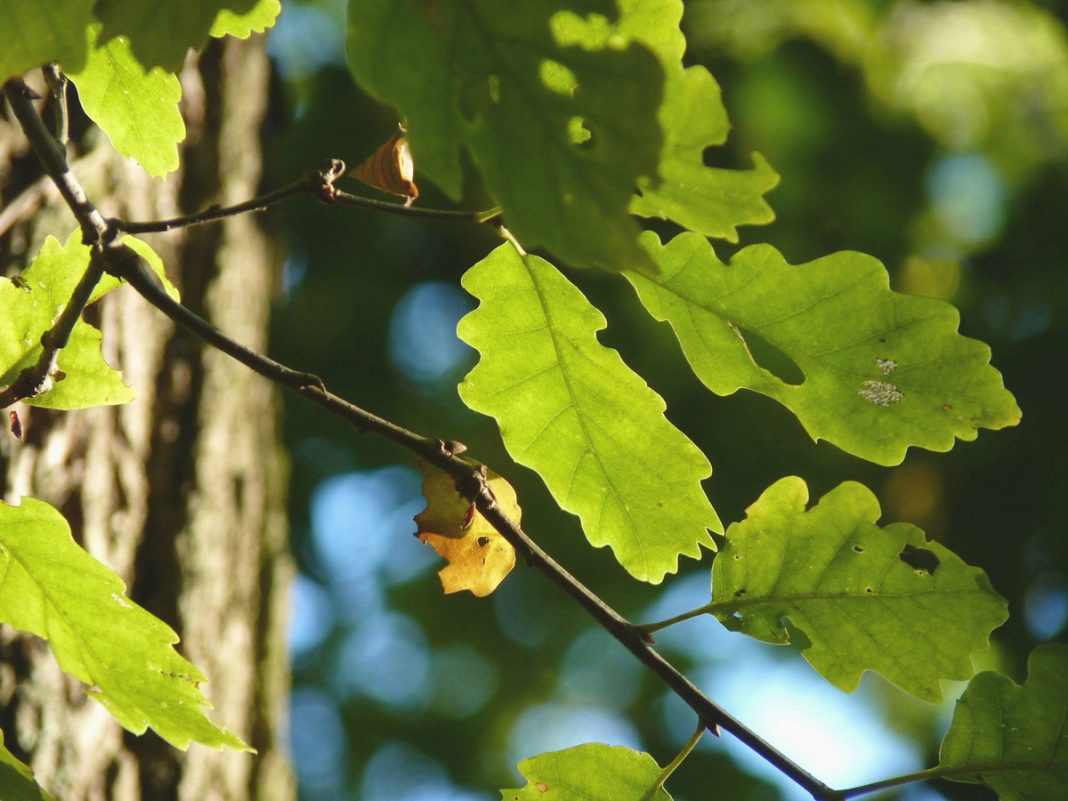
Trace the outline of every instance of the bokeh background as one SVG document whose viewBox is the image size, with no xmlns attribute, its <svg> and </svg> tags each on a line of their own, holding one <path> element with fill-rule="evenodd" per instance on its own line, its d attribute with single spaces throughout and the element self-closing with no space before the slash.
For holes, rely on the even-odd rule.
<svg viewBox="0 0 1068 801">
<path fill-rule="evenodd" d="M 1063 638 L 1068 612 L 1068 415 L 1068 276 L 1068 43 L 1062 2 L 819 0 L 695 0 L 685 5 L 690 61 L 707 65 L 720 82 L 734 128 L 729 146 L 707 154 L 715 165 L 746 166 L 753 150 L 763 153 L 783 177 L 769 199 L 779 219 L 768 227 L 742 229 L 742 245 L 770 241 L 794 264 L 845 248 L 871 253 L 887 264 L 895 290 L 948 299 L 961 309 L 963 333 L 986 341 L 1025 414 L 1022 425 L 937 454 L 914 450 L 898 468 L 879 468 L 809 439 L 788 411 L 753 393 L 715 398 L 694 379 L 667 329 L 648 318 L 625 283 L 606 274 L 570 274 L 611 321 L 603 338 L 667 400 L 669 417 L 707 453 L 716 470 L 705 489 L 725 522 L 737 520 L 765 487 L 786 474 L 802 475 L 817 498 L 843 480 L 861 480 L 879 495 L 886 521 L 909 520 L 986 572 L 1011 605 L 1012 617 L 977 663 L 1023 678 L 1026 655 L 1037 642 Z M 286 409 L 293 549 L 299 566 L 290 636 L 294 673 L 289 737 L 304 800 L 477 801 L 523 783 L 513 767 L 523 757 L 588 741 L 628 745 L 668 762 L 692 732 L 693 716 L 544 579 L 520 565 L 492 597 L 441 596 L 435 555 L 411 536 L 421 503 L 418 470 L 405 453 L 295 400 Z M 606 552 L 588 548 L 574 519 L 556 509 L 537 476 L 509 462 L 492 422 L 464 409 L 454 388 L 475 357 L 455 336 L 455 322 L 474 305 L 458 286 L 461 274 L 498 242 L 482 228 L 295 203 L 269 213 L 286 261 L 271 349 L 279 359 L 322 375 L 335 391 L 418 432 L 460 440 L 518 487 L 528 531 L 593 589 L 636 621 L 660 620 L 708 600 L 710 561 L 685 560 L 679 575 L 654 588 L 631 581 Z M 834 690 L 794 650 L 758 644 L 700 618 L 658 635 L 663 651 L 714 698 L 832 786 L 850 786 L 932 765 L 960 686 L 948 686 L 946 705 L 923 705 L 869 673 L 852 696 Z M 270 43 L 277 74 L 265 188 L 276 186 L 333 156 L 356 164 L 389 136 L 398 120 L 357 90 L 344 63 L 345 2 L 288 0 Z M 677 799 L 789 799 L 805 797 L 731 739 L 707 737 L 667 786 Z M 942 783 L 904 788 L 884 796 L 922 801 L 993 797 L 980 787 Z M 461 207 L 493 205 L 472 178 Z M 424 181 L 420 205 L 448 208 L 448 200 Z"/>
</svg>

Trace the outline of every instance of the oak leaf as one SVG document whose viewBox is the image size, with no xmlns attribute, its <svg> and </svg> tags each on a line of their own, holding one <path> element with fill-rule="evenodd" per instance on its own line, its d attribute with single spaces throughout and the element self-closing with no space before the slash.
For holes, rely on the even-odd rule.
<svg viewBox="0 0 1068 801">
<path fill-rule="evenodd" d="M 456 488 L 454 480 L 448 473 L 427 467 L 422 489 L 428 506 L 414 518 L 418 528 L 416 536 L 449 562 L 438 574 L 446 594 L 467 590 L 482 598 L 493 592 L 515 565 L 515 550 Z M 509 517 L 518 523 L 521 515 L 514 488 L 498 474 L 487 471 L 485 481 L 501 509 Z"/>
</svg>

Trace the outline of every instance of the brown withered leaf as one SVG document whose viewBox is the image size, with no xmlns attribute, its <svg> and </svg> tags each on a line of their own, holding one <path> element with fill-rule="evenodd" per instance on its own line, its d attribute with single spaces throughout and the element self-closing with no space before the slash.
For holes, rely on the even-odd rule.
<svg viewBox="0 0 1068 801">
<path fill-rule="evenodd" d="M 418 538 L 435 549 L 449 563 L 438 574 L 446 594 L 466 590 L 481 598 L 492 593 L 515 565 L 515 549 L 492 526 L 456 489 L 453 478 L 441 470 L 424 467 L 425 477 L 422 488 L 428 506 L 415 517 Z M 515 491 L 507 481 L 495 473 L 489 472 L 486 481 L 503 512 L 518 523 L 521 514 Z"/>
</svg>

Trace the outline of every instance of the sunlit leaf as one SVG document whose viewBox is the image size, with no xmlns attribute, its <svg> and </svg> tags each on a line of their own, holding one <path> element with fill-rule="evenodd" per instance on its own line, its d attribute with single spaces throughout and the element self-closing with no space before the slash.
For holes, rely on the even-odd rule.
<svg viewBox="0 0 1068 801">
<path fill-rule="evenodd" d="M 701 546 L 715 547 L 708 530 L 722 531 L 721 525 L 700 485 L 712 468 L 700 450 L 664 417 L 665 402 L 609 348 L 600 344 L 596 334 L 607 325 L 603 316 L 560 272 L 542 258 L 519 255 L 511 245 L 502 245 L 464 274 L 463 287 L 480 300 L 480 306 L 461 320 L 457 333 L 480 352 L 482 358 L 460 386 L 461 397 L 470 408 L 496 418 L 511 458 L 538 472 L 561 507 L 579 516 L 588 539 L 595 547 L 610 546 L 619 562 L 636 578 L 656 583 L 676 568 L 679 554 L 698 558 Z"/>
<path fill-rule="evenodd" d="M 3 732 L 0 730 L 0 797 L 6 801 L 53 801 L 52 797 L 37 784 L 30 768 L 15 757 L 4 745 Z"/>
<path fill-rule="evenodd" d="M 104 23 L 100 38 L 102 44 L 117 36 L 127 36 L 133 56 L 146 69 L 158 66 L 169 72 L 178 72 L 189 49 L 202 49 L 210 34 L 219 35 L 233 32 L 240 36 L 245 28 L 264 25 L 271 4 L 261 0 L 184 0 L 178 3 L 171 0 L 97 0 L 95 14 Z"/>
<path fill-rule="evenodd" d="M 988 647 L 989 633 L 1008 618 L 1006 604 L 991 586 L 983 570 L 969 566 L 942 544 L 927 540 L 921 530 L 907 523 L 876 526 L 881 513 L 875 496 L 854 481 L 841 484 L 807 511 L 808 491 L 803 479 L 791 476 L 775 483 L 748 509 L 746 519 L 727 528 L 727 542 L 714 562 L 710 611 L 729 628 L 774 644 L 791 641 L 786 621 L 809 639 L 803 654 L 817 671 L 842 690 L 853 691 L 866 670 L 875 671 L 911 694 L 934 703 L 942 699 L 940 680 L 964 680 L 974 675 L 971 653 Z"/>
<path fill-rule="evenodd" d="M 49 236 L 32 264 L 22 273 L 18 283 L 0 277 L 0 386 L 12 383 L 23 368 L 33 365 L 41 354 L 40 336 L 50 327 L 61 310 L 69 302 L 72 291 L 89 264 L 89 248 L 81 244 L 79 232 L 74 232 L 64 246 Z M 57 409 L 70 409 L 129 402 L 133 397 L 133 391 L 123 383 L 122 376 L 105 362 L 100 350 L 101 336 L 99 330 L 80 320 L 75 326 L 68 344 L 59 354 L 58 367 L 67 376 L 56 382 L 53 389 L 26 402 L 34 405 Z M 118 285 L 118 280 L 105 275 L 97 288 L 94 299 Z"/>
<path fill-rule="evenodd" d="M 210 706 L 198 687 L 204 676 L 171 647 L 179 638 L 167 625 L 127 599 L 122 579 L 75 544 L 67 523 L 56 509 L 38 500 L 24 497 L 18 507 L 0 503 L 0 621 L 49 640 L 60 667 L 86 685 L 86 692 L 98 700 L 128 731 L 141 734 L 149 727 L 174 746 L 185 749 L 191 740 L 211 746 L 248 750 L 238 737 L 212 723 L 203 711 Z"/>
<path fill-rule="evenodd" d="M 281 0 L 256 0 L 255 4 L 244 11 L 238 11 L 239 4 L 222 8 L 217 14 L 210 30 L 210 36 L 218 38 L 228 35 L 243 39 L 247 38 L 254 33 L 262 33 L 274 25 L 281 11 Z"/>
<path fill-rule="evenodd" d="M 671 797 L 662 787 L 653 794 L 648 794 L 660 776 L 661 768 L 649 754 L 632 750 L 626 747 L 589 743 L 556 752 L 548 752 L 520 762 L 517 768 L 528 783 L 522 788 L 500 790 L 502 801 L 645 801 L 670 801 Z"/>
<path fill-rule="evenodd" d="M 35 364 L 41 352 L 40 338 L 69 301 L 73 290 L 89 263 L 89 248 L 81 243 L 80 231 L 74 231 L 62 247 L 53 237 L 48 237 L 36 259 L 15 281 L 0 277 L 0 386 L 12 383 L 24 367 Z M 102 356 L 100 331 L 82 320 L 75 325 L 67 346 L 60 353 L 56 364 L 65 377 L 54 382 L 53 389 L 26 401 L 29 405 L 65 410 L 129 402 L 134 392 L 123 382 L 121 374 L 109 366 Z M 144 241 L 128 236 L 121 241 L 143 256 L 157 274 L 172 297 L 178 299 L 178 292 L 165 276 L 162 261 Z M 105 274 L 92 292 L 89 303 L 93 303 L 121 284 L 117 279 Z"/>
<path fill-rule="evenodd" d="M 415 517 L 418 539 L 434 548 L 449 564 L 438 572 L 445 594 L 467 590 L 480 597 L 491 594 L 515 566 L 515 549 L 457 490 L 454 479 L 443 471 L 427 467 L 422 490 L 428 506 Z M 488 472 L 486 483 L 504 514 L 518 523 L 522 517 L 514 488 L 504 478 Z"/>
<path fill-rule="evenodd" d="M 717 260 L 706 238 L 686 232 L 664 245 L 650 232 L 641 240 L 660 267 L 659 277 L 627 273 L 643 304 L 656 319 L 670 322 L 695 373 L 710 390 L 724 396 L 744 387 L 772 397 L 793 411 L 813 439 L 824 439 L 857 456 L 885 465 L 900 463 L 910 445 L 946 452 L 956 439 L 974 440 L 980 428 L 998 429 L 1019 422 L 1020 412 L 997 370 L 990 366 L 990 348 L 958 333 L 959 314 L 954 307 L 942 301 L 891 292 L 885 268 L 873 257 L 846 251 L 793 267 L 773 247 L 762 245 L 745 248 L 726 265 Z"/>
<path fill-rule="evenodd" d="M 1023 685 L 1017 685 L 1005 676 L 990 672 L 981 673 L 973 679 L 957 703 L 950 728 L 941 746 L 939 766 L 931 772 L 956 781 L 986 784 L 997 792 L 1001 801 L 1046 801 L 1068 797 L 1068 731 L 1064 725 L 1068 715 L 1068 644 L 1038 645 L 1029 658 L 1027 679 Z"/>
<path fill-rule="evenodd" d="M 755 167 L 749 171 L 707 167 L 704 162 L 706 148 L 724 145 L 730 127 L 718 84 L 703 66 L 682 67 L 685 40 L 679 26 L 683 11 L 682 0 L 620 0 L 620 21 L 613 27 L 616 32 L 650 47 L 660 59 L 666 77 L 664 101 L 659 111 L 659 122 L 665 135 L 656 179 L 644 178 L 640 181 L 640 194 L 631 203 L 631 211 L 642 216 L 670 219 L 695 232 L 737 242 L 737 226 L 768 223 L 775 215 L 762 196 L 778 184 L 778 175 L 758 153 L 753 156 Z"/>
<path fill-rule="evenodd" d="M 96 0 L 49 0 L 45 2 L 27 2 L 23 0 L 0 0 L 0 82 L 49 62 L 58 61 L 78 70 L 85 64 L 87 48 L 85 31 L 91 20 L 90 13 Z"/>
<path fill-rule="evenodd" d="M 391 0 L 350 0 L 348 56 L 356 80 L 372 95 L 396 108 L 407 125 L 412 151 L 421 172 L 457 198 L 461 189 L 461 150 L 467 151 L 502 208 L 509 228 L 527 247 L 544 246 L 573 266 L 596 264 L 612 269 L 649 269 L 649 258 L 635 243 L 638 227 L 626 212 L 640 177 L 655 178 L 663 139 L 654 112 L 662 104 L 663 71 L 651 51 L 620 36 L 600 37 L 597 26 L 572 26 L 562 44 L 564 14 L 555 0 L 522 0 L 508 4 L 506 14 L 495 0 L 396 3 Z M 615 4 L 606 0 L 584 0 L 567 5 L 575 14 L 616 17 Z M 572 134 L 579 123 L 591 134 L 587 143 L 576 143 Z"/>
<path fill-rule="evenodd" d="M 78 70 L 67 69 L 67 74 L 77 87 L 80 101 L 86 113 L 108 136 L 116 150 L 138 162 L 150 175 L 160 177 L 176 169 L 179 163 L 178 144 L 185 136 L 185 127 L 178 105 L 181 95 L 181 87 L 175 74 L 158 67 L 146 71 L 130 51 L 129 41 L 124 37 L 113 38 L 102 44 L 98 44 L 99 25 L 90 28 L 90 50 L 84 69 Z"/>
</svg>

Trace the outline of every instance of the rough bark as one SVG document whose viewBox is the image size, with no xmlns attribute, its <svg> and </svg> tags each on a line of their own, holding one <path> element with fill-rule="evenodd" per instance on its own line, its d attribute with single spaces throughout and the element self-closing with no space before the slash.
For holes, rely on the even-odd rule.
<svg viewBox="0 0 1068 801">
<path fill-rule="evenodd" d="M 267 382 L 180 331 L 125 286 L 89 311 L 104 333 L 105 356 L 138 392 L 133 404 L 63 414 L 19 407 L 27 435 L 21 444 L 4 432 L 0 455 L 6 501 L 29 495 L 53 503 L 68 517 L 77 540 L 125 579 L 134 599 L 172 625 L 183 639 L 178 649 L 210 677 L 204 690 L 216 707 L 211 716 L 254 746 L 259 755 L 215 751 L 195 745 L 182 754 L 151 733 L 138 737 L 124 732 L 57 667 L 46 644 L 5 629 L 0 654 L 0 719 L 10 748 L 27 759 L 41 783 L 62 801 L 167 801 L 284 801 L 295 796 L 291 774 L 277 740 L 289 689 L 284 644 L 285 605 L 290 566 L 286 545 L 285 470 L 277 433 L 279 404 L 275 391 Z M 180 173 L 159 182 L 113 153 L 103 136 L 74 164 L 81 180 L 104 214 L 146 219 L 182 214 L 213 203 L 231 203 L 256 193 L 261 165 L 259 133 L 268 97 L 268 64 L 261 41 L 216 43 L 183 70 L 183 112 L 188 128 Z M 269 304 L 278 271 L 271 246 L 255 218 L 245 216 L 218 225 L 146 237 L 162 257 L 185 302 L 232 335 L 256 348 L 265 347 Z M 47 232 L 64 238 L 74 227 L 69 213 L 39 212 L 7 232 L 4 251 L 8 265 L 31 253 Z M 11 182 L 27 184 L 32 163 L 13 125 L 0 126 L 0 181 L 6 180 L 4 203 L 13 200 Z M 37 200 L 55 204 L 54 192 L 42 191 Z M 23 211 L 36 205 L 20 188 Z"/>
</svg>

